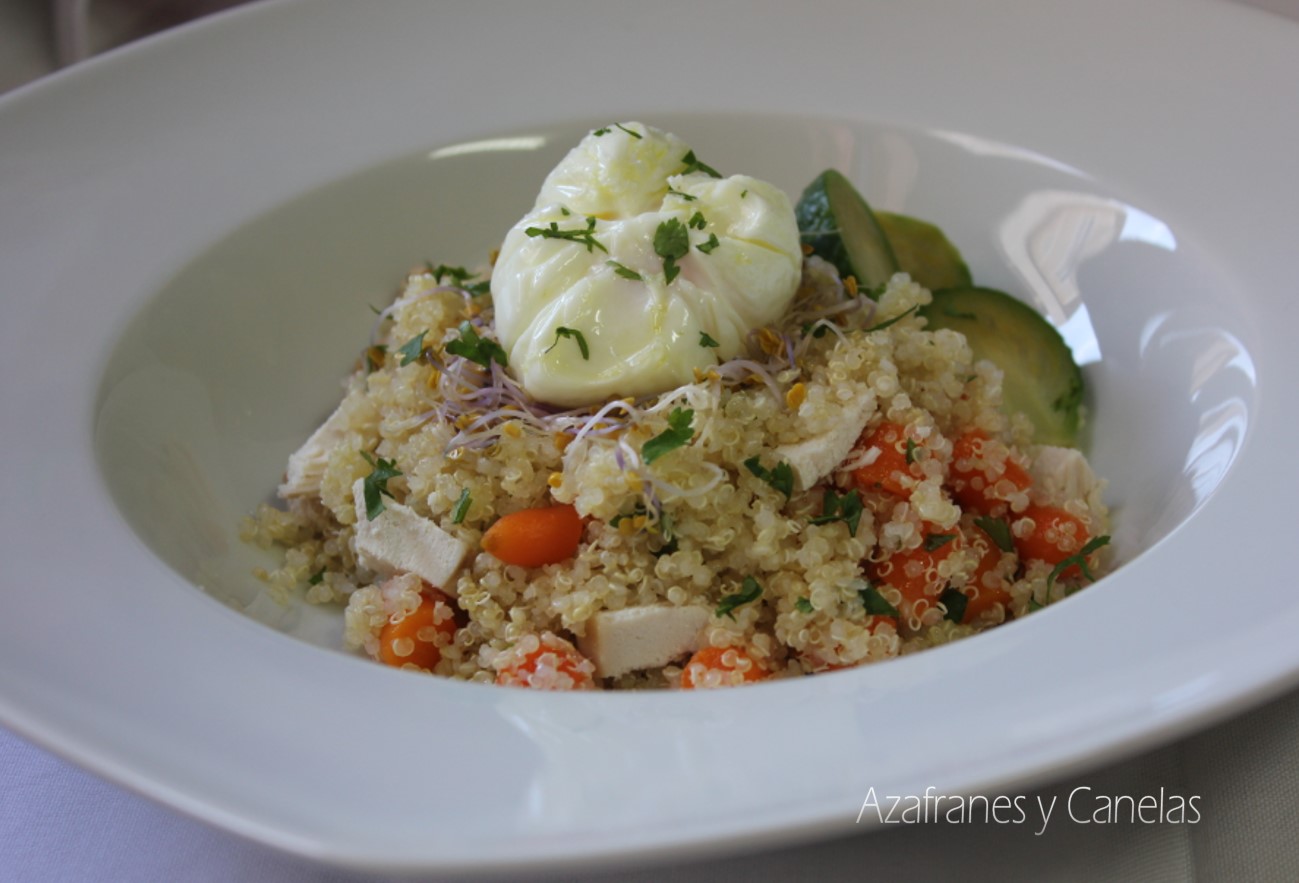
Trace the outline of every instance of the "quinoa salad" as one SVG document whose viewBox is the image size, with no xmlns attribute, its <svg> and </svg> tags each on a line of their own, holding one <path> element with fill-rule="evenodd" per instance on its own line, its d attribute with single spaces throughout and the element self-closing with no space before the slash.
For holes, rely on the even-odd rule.
<svg viewBox="0 0 1299 883">
<path fill-rule="evenodd" d="M 934 263 L 913 256 L 918 238 L 880 212 L 880 264 L 846 240 L 858 226 L 846 213 L 871 210 L 831 172 L 816 181 L 796 206 L 773 185 L 706 166 L 677 136 L 631 121 L 593 130 L 548 177 L 534 206 L 482 268 L 427 264 L 410 273 L 359 349 L 339 406 L 290 458 L 275 504 L 262 504 L 241 528 L 244 540 L 284 550 L 280 566 L 257 573 L 277 600 L 340 606 L 344 647 L 385 664 L 462 680 L 546 689 L 703 688 L 795 677 L 879 662 L 976 634 L 1059 601 L 1103 575 L 1109 521 L 1100 481 L 1074 443 L 1082 389 L 1073 364 L 1066 395 L 1050 394 L 1043 421 L 1010 400 L 1013 367 L 979 355 L 975 337 L 950 326 L 1004 305 L 994 298 L 947 301 L 948 284 L 926 278 Z M 1062 413 L 1069 419 L 1063 439 L 1051 434 Z"/>
</svg>

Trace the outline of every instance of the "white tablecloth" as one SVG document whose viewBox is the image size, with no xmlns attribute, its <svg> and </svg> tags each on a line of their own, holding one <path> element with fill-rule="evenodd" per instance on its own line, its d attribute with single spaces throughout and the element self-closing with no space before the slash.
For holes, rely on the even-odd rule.
<svg viewBox="0 0 1299 883">
<path fill-rule="evenodd" d="M 767 853 L 653 867 L 605 869 L 583 879 L 641 881 L 776 880 L 859 881 L 883 875 L 896 879 L 1065 880 L 1299 880 L 1299 691 L 1168 747 L 1021 793 L 1030 823 L 908 824 Z M 354 874 L 313 864 L 211 828 L 94 777 L 0 728 L 0 883 L 15 881 L 324 881 L 356 879 Z M 0 1 L 0 92 L 40 76 L 54 66 L 54 29 L 50 8 L 36 0 Z M 91 6 L 91 29 L 85 36 L 92 51 L 201 12 L 232 4 L 233 0 L 152 0 L 148 2 L 102 1 Z M 1069 816 L 1068 799 L 1076 791 L 1073 814 L 1089 820 L 1104 799 L 1159 797 L 1195 798 L 1196 822 L 1077 822 Z M 1250 3 L 1299 20 L 1299 0 L 1245 0 Z M 1038 800 L 1054 810 L 1044 829 L 1036 823 Z"/>
</svg>

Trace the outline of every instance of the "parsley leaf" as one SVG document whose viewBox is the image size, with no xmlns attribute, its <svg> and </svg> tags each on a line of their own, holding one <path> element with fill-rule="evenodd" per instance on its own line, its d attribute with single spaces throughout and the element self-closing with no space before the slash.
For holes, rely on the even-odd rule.
<svg viewBox="0 0 1299 883">
<path fill-rule="evenodd" d="M 923 548 L 928 552 L 933 552 L 938 550 L 951 541 L 956 538 L 956 534 L 931 534 L 925 537 L 923 544 Z"/>
<path fill-rule="evenodd" d="M 917 447 L 915 441 L 909 437 L 906 440 L 905 462 L 909 465 L 913 464 L 915 461 L 915 452 Z"/>
<path fill-rule="evenodd" d="M 699 343 L 701 347 L 712 348 L 716 348 L 720 346 L 719 342 L 703 331 L 701 331 Z"/>
<path fill-rule="evenodd" d="M 900 613 L 874 586 L 867 582 L 864 587 L 857 592 L 867 614 L 898 617 Z"/>
<path fill-rule="evenodd" d="M 609 133 L 613 128 L 617 128 L 632 137 L 639 140 L 643 137 L 640 133 L 630 129 L 620 123 L 616 123 L 609 127 L 603 127 L 593 131 L 593 135 L 599 137 Z"/>
<path fill-rule="evenodd" d="M 721 600 L 715 611 L 716 617 L 726 616 L 734 620 L 733 611 L 738 607 L 756 600 L 764 592 L 762 587 L 752 576 L 744 577 L 740 592 L 725 596 Z"/>
<path fill-rule="evenodd" d="M 504 368 L 507 363 L 505 352 L 497 342 L 480 337 L 470 322 L 464 320 L 459 327 L 459 338 L 448 342 L 445 347 L 448 353 L 461 356 L 484 367 L 489 367 L 494 360 Z"/>
<path fill-rule="evenodd" d="M 985 532 L 988 536 L 1001 551 L 1008 553 L 1016 551 L 1009 525 L 1004 519 L 987 517 L 976 517 L 974 521 L 975 525 Z"/>
<path fill-rule="evenodd" d="M 843 521 L 848 527 L 850 535 L 855 536 L 864 507 L 860 498 L 859 492 L 855 489 L 840 497 L 832 488 L 826 488 L 823 498 L 822 511 L 821 515 L 812 519 L 810 523 L 816 525 L 831 523 L 835 521 Z"/>
<path fill-rule="evenodd" d="M 692 425 L 694 413 L 693 409 L 673 408 L 668 417 L 669 428 L 644 443 L 641 452 L 643 460 L 647 465 L 665 454 L 689 443 L 695 434 Z"/>
<path fill-rule="evenodd" d="M 427 330 L 420 333 L 398 349 L 402 357 L 400 365 L 405 366 L 417 361 L 421 356 L 424 349 L 424 338 L 428 332 Z"/>
<path fill-rule="evenodd" d="M 701 212 L 695 211 L 693 215 L 688 220 L 688 226 L 692 229 L 697 229 L 702 230 L 707 226 L 707 222 Z"/>
<path fill-rule="evenodd" d="M 882 330 L 889 327 L 917 310 L 919 306 L 913 306 L 899 315 L 866 329 L 866 333 Z"/>
<path fill-rule="evenodd" d="M 795 602 L 795 608 L 800 612 L 806 614 L 810 614 L 814 612 L 814 608 L 809 599 L 805 597 L 799 597 Z"/>
<path fill-rule="evenodd" d="M 387 485 L 389 480 L 404 474 L 396 468 L 395 461 L 380 458 L 376 461 L 368 452 L 361 451 L 361 456 L 372 468 L 371 473 L 365 477 L 363 484 L 363 496 L 366 507 L 366 520 L 372 520 L 384 511 L 383 495 L 395 500 Z"/>
<path fill-rule="evenodd" d="M 953 588 L 948 588 L 939 596 L 939 602 L 945 606 L 947 610 L 944 619 L 960 624 L 963 620 L 969 599 L 963 592 Z"/>
<path fill-rule="evenodd" d="M 689 150 L 682 158 L 685 167 L 680 174 L 690 174 L 696 172 L 702 172 L 714 178 L 722 178 L 721 174 L 711 167 L 698 160 L 693 150 Z"/>
<path fill-rule="evenodd" d="M 670 188 L 666 191 L 668 195 L 675 196 L 685 201 L 690 202 L 698 200 L 696 196 Z"/>
<path fill-rule="evenodd" d="M 313 586 L 318 585 L 323 581 L 326 572 L 324 568 L 323 567 L 308 578 L 308 584 Z"/>
<path fill-rule="evenodd" d="M 720 242 L 714 232 L 706 242 L 701 243 L 695 246 L 702 253 L 707 254 L 711 254 L 715 249 L 719 247 Z"/>
<path fill-rule="evenodd" d="M 435 267 L 430 262 L 426 261 L 425 266 L 428 273 L 434 277 L 435 282 L 442 285 L 444 277 L 449 277 L 451 284 L 457 285 L 467 280 L 472 274 L 463 267 L 440 264 Z"/>
<path fill-rule="evenodd" d="M 463 488 L 452 510 L 452 524 L 462 524 L 472 503 L 472 499 L 468 488 Z"/>
<path fill-rule="evenodd" d="M 614 269 L 615 274 L 623 278 L 638 281 L 643 281 L 643 276 L 639 273 L 614 260 L 610 260 L 605 263 Z"/>
<path fill-rule="evenodd" d="M 1090 571 L 1087 560 L 1087 556 L 1110 543 L 1110 535 L 1102 535 L 1091 540 L 1079 550 L 1079 552 L 1060 561 L 1050 573 L 1047 580 L 1048 586 L 1053 584 L 1060 575 L 1071 566 L 1077 566 L 1088 581 L 1094 581 L 1095 577 Z"/>
<path fill-rule="evenodd" d="M 527 227 L 524 232 L 527 236 L 572 241 L 583 244 L 588 252 L 592 252 L 596 248 L 608 254 L 608 249 L 594 237 L 596 218 L 588 216 L 586 228 L 562 230 L 558 228 L 558 223 L 553 221 L 546 227 Z"/>
<path fill-rule="evenodd" d="M 590 353 L 588 345 L 582 333 L 577 330 L 562 326 L 556 327 L 556 335 L 554 343 L 543 352 L 548 353 L 557 346 L 561 338 L 575 339 L 583 360 L 589 361 Z"/>
<path fill-rule="evenodd" d="M 761 465 L 759 457 L 755 456 L 744 461 L 744 465 L 748 468 L 751 473 L 761 479 L 776 490 L 781 491 L 788 499 L 793 492 L 794 479 L 792 468 L 788 462 L 781 461 L 774 468 L 769 470 Z"/>
<path fill-rule="evenodd" d="M 653 242 L 655 253 L 664 259 L 663 266 L 666 282 L 670 284 L 680 271 L 675 262 L 685 256 L 690 248 L 687 228 L 676 218 L 669 218 L 661 223 L 656 230 Z"/>
</svg>

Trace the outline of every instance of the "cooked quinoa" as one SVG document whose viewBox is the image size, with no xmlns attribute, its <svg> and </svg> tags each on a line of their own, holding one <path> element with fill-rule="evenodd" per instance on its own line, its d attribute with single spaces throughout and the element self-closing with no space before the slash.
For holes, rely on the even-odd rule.
<svg viewBox="0 0 1299 883">
<path fill-rule="evenodd" d="M 1102 572 L 1104 549 L 1083 546 L 1108 529 L 1101 482 L 1038 480 L 1050 451 L 1033 445 L 1028 422 L 1001 412 L 1001 371 L 988 361 L 975 362 L 960 333 L 928 330 L 918 311 L 931 294 L 900 272 L 872 299 L 818 258 L 808 257 L 793 305 L 781 322 L 750 335 L 748 353 L 661 395 L 564 411 L 532 401 L 490 357 L 486 366 L 446 350 L 471 327 L 480 340 L 491 341 L 493 307 L 485 270 L 477 274 L 417 270 L 381 317 L 350 378 L 327 440 L 295 487 L 282 489 L 283 509 L 264 504 L 245 524 L 245 539 L 286 549 L 283 566 L 263 575 L 275 597 L 343 606 L 346 648 L 383 659 L 384 628 L 415 612 L 432 588 L 416 575 L 369 570 L 356 554 L 357 488 L 383 466 L 392 474 L 376 497 L 429 521 L 469 549 L 419 636 L 437 646 L 433 674 L 471 681 L 517 683 L 518 662 L 532 659 L 536 687 L 681 687 L 688 653 L 659 666 L 602 677 L 578 651 L 599 613 L 649 607 L 707 608 L 694 652 L 717 648 L 685 681 L 694 687 L 793 676 L 880 661 L 966 637 L 1059 600 Z M 570 503 L 582 519 L 580 542 L 571 558 L 535 567 L 508 565 L 483 549 L 484 532 L 509 512 Z M 851 413 L 866 423 L 847 456 L 804 489 L 781 469 L 782 455 L 835 433 Z M 688 439 L 646 464 L 645 443 L 673 429 L 689 411 Z M 995 499 L 993 508 L 963 512 L 952 477 L 973 475 L 973 492 Z M 1071 559 L 1058 564 L 1025 556 L 1032 537 L 1044 534 Z M 1045 503 L 1072 516 L 1044 526 L 1033 519 Z M 870 478 L 889 456 L 904 465 L 883 484 Z M 409 637 L 387 648 L 390 664 L 412 656 Z"/>
</svg>

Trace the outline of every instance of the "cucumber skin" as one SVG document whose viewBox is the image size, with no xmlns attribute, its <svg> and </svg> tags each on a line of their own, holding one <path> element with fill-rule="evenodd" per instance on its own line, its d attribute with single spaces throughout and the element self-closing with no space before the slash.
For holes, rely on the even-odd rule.
<svg viewBox="0 0 1299 883">
<path fill-rule="evenodd" d="M 795 208 L 796 219 L 803 243 L 811 248 L 812 252 L 834 265 L 842 277 L 854 276 L 865 291 L 870 292 L 886 283 L 897 270 L 897 261 L 881 226 L 866 201 L 843 175 L 831 168 L 821 173 L 806 187 Z M 834 209 L 830 204 L 829 189 L 835 182 L 856 197 L 867 225 L 874 228 L 877 241 L 871 244 L 875 249 L 881 266 L 874 268 L 854 267 L 840 233 Z"/>
<path fill-rule="evenodd" d="M 1033 308 L 1000 290 L 971 286 L 933 291 L 933 301 L 919 312 L 926 317 L 930 329 L 946 328 L 964 333 L 975 358 L 992 360 L 1003 372 L 1003 402 L 1008 412 L 1023 411 L 1035 427 L 1035 443 L 1073 447 L 1078 446 L 1084 385 L 1082 374 L 1060 332 Z"/>
</svg>

